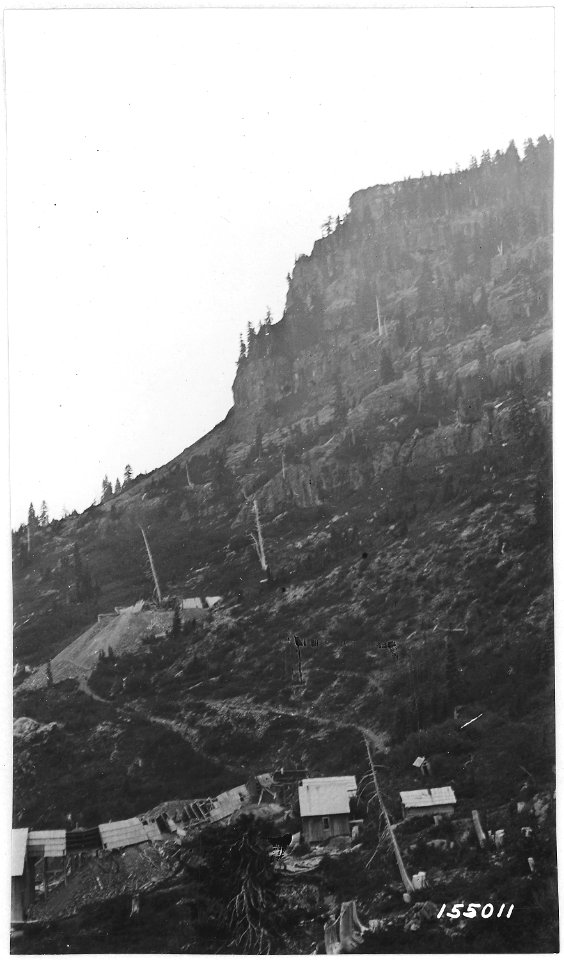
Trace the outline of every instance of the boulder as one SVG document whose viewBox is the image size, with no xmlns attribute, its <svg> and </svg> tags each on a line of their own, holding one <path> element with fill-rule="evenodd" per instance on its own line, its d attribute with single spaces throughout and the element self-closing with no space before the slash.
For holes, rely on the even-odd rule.
<svg viewBox="0 0 564 960">
<path fill-rule="evenodd" d="M 13 738 L 27 742 L 39 736 L 47 736 L 53 731 L 59 729 L 60 725 L 55 722 L 41 725 L 38 721 L 31 718 L 25 717 L 18 717 L 13 724 Z"/>
</svg>

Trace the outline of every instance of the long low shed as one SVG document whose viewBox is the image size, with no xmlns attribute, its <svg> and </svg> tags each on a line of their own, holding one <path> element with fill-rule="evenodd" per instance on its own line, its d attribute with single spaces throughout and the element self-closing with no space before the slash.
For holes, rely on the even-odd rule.
<svg viewBox="0 0 564 960">
<path fill-rule="evenodd" d="M 427 815 L 452 815 L 457 801 L 452 787 L 442 787 L 399 792 L 402 804 L 402 810 L 404 818 Z"/>
<path fill-rule="evenodd" d="M 160 831 L 155 824 L 144 825 L 138 817 L 125 820 L 100 824 L 99 829 L 103 847 L 108 850 L 120 849 L 125 847 L 148 842 L 146 841 L 160 839 Z"/>
</svg>

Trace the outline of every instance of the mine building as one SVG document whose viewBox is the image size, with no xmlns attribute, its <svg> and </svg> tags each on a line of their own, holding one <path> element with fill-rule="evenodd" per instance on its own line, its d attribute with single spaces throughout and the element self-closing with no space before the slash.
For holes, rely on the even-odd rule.
<svg viewBox="0 0 564 960">
<path fill-rule="evenodd" d="M 25 920 L 28 909 L 34 898 L 34 870 L 27 851 L 29 828 L 21 828 L 12 830 L 12 859 L 11 882 L 11 919 L 12 923 Z"/>
<path fill-rule="evenodd" d="M 453 816 L 457 799 L 451 786 L 434 788 L 400 791 L 403 817 L 407 819 L 411 817 L 429 815 L 440 815 Z"/>
<path fill-rule="evenodd" d="M 350 835 L 350 799 L 356 795 L 357 787 L 355 776 L 340 776 L 336 777 L 302 779 L 298 789 L 299 808 L 302 822 L 302 832 L 306 842 L 319 842 L 333 837 Z"/>
</svg>

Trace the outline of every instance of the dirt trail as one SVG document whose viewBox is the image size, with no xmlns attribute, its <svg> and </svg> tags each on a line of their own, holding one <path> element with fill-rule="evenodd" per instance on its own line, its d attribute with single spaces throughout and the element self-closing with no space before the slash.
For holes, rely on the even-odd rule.
<svg viewBox="0 0 564 960">
<path fill-rule="evenodd" d="M 304 719 L 313 720 L 321 726 L 337 727 L 341 729 L 355 728 L 367 736 L 377 750 L 384 750 L 386 741 L 385 736 L 356 723 L 329 719 L 318 716 L 314 717 L 309 713 L 284 707 L 249 704 L 245 705 L 236 705 L 229 701 L 217 701 L 210 699 L 204 699 L 204 703 L 211 708 L 216 709 L 220 706 L 227 712 L 244 716 L 248 718 L 249 715 L 273 718 L 281 714 Z M 189 723 L 156 716 L 141 706 L 126 706 L 122 707 L 97 695 L 89 686 L 86 678 L 82 677 L 79 682 L 79 689 L 96 701 L 110 705 L 120 714 L 127 717 L 136 715 L 149 722 L 167 727 L 193 745 L 194 737 L 193 729 Z"/>
<path fill-rule="evenodd" d="M 188 733 L 191 729 L 189 725 L 165 718 L 156 716 L 139 706 L 119 706 L 115 703 L 101 697 L 94 692 L 89 685 L 86 678 L 82 677 L 79 682 L 79 689 L 94 700 L 112 707 L 117 714 L 128 719 L 135 715 L 139 716 L 145 721 L 167 727 L 180 736 L 187 742 L 194 746 L 194 736 L 188 736 Z"/>
</svg>

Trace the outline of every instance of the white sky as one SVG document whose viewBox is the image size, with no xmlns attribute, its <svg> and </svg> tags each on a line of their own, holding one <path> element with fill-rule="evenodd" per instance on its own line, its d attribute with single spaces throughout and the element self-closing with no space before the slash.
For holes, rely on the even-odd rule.
<svg viewBox="0 0 564 960">
<path fill-rule="evenodd" d="M 114 482 L 129 461 L 135 474 L 165 463 L 224 417 L 230 405 L 240 331 L 264 316 L 268 305 L 278 321 L 295 255 L 309 251 L 327 214 L 345 213 L 351 193 L 369 185 L 466 165 L 471 155 L 553 131 L 553 12 L 550 8 L 494 9 L 17 10 L 5 12 L 7 123 L 8 302 L 10 365 L 12 526 L 26 520 L 29 502 L 47 501 L 52 515 L 86 506 L 99 496 L 104 473 Z"/>
</svg>

